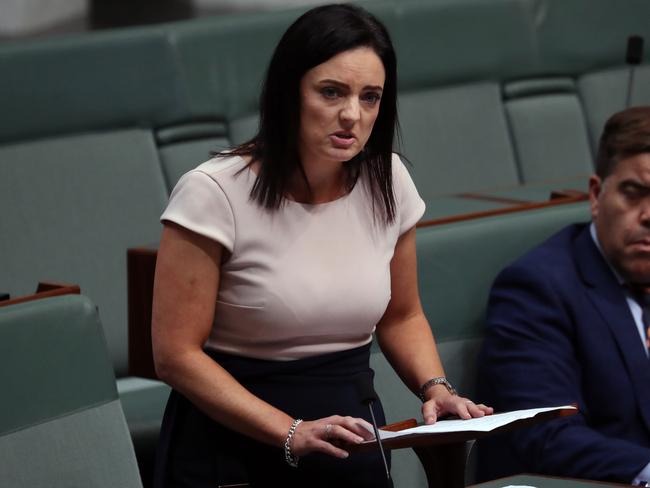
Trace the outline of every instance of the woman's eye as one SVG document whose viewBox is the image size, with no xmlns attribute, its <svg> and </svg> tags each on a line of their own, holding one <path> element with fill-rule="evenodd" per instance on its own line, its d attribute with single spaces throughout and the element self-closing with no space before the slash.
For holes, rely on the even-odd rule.
<svg viewBox="0 0 650 488">
<path fill-rule="evenodd" d="M 326 87 L 321 89 L 321 93 L 324 97 L 328 99 L 332 99 L 336 98 L 339 94 L 338 89 L 337 89 L 333 87 Z"/>
<path fill-rule="evenodd" d="M 370 92 L 363 95 L 362 98 L 363 101 L 371 105 L 373 105 L 377 103 L 380 99 L 381 98 L 379 94 L 374 92 Z"/>
</svg>

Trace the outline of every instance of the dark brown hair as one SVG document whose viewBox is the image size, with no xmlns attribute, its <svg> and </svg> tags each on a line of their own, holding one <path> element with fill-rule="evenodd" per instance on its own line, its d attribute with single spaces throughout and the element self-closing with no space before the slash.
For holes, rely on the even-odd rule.
<svg viewBox="0 0 650 488">
<path fill-rule="evenodd" d="M 368 175 L 374 205 L 380 208 L 384 223 L 393 222 L 395 217 L 395 201 L 393 192 L 391 163 L 394 137 L 398 130 L 397 107 L 397 72 L 395 51 L 385 26 L 366 10 L 349 4 L 336 4 L 313 8 L 297 19 L 285 32 L 275 50 L 268 68 L 260 100 L 260 120 L 258 132 L 252 139 L 221 155 L 225 157 L 229 155 L 251 156 L 252 162 L 260 161 L 260 170 L 251 192 L 251 198 L 265 208 L 276 209 L 281 206 L 291 177 L 297 170 L 305 174 L 299 158 L 297 145 L 300 121 L 300 82 L 306 72 L 342 52 L 360 47 L 370 47 L 382 61 L 385 72 L 385 80 L 378 115 L 371 134 L 363 150 L 351 160 L 345 163 L 349 190 L 353 186 L 363 166 Z"/>
<path fill-rule="evenodd" d="M 639 106 L 626 109 L 611 116 L 607 121 L 600 139 L 596 160 L 596 173 L 602 180 L 610 175 L 620 160 L 642 153 L 650 153 L 650 106 Z"/>
</svg>

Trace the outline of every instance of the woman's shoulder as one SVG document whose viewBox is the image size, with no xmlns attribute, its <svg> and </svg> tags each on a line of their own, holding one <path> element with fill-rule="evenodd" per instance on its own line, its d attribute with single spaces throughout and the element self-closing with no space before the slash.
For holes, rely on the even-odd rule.
<svg viewBox="0 0 650 488">
<path fill-rule="evenodd" d="M 202 173 L 216 180 L 235 175 L 246 167 L 248 163 L 247 159 L 238 155 L 231 155 L 227 153 L 219 153 L 207 161 L 202 163 L 189 173 L 196 172 Z"/>
<path fill-rule="evenodd" d="M 404 161 L 405 159 L 401 154 L 394 152 L 391 155 L 391 165 L 393 174 L 397 173 L 398 174 L 407 171 Z"/>
<path fill-rule="evenodd" d="M 247 194 L 250 190 L 251 184 L 247 159 L 237 155 L 219 154 L 204 162 L 184 174 L 177 182 L 172 192 L 172 198 L 183 192 L 188 195 L 214 192 L 228 195 Z"/>
<path fill-rule="evenodd" d="M 403 157 L 398 153 L 393 152 L 391 159 L 391 166 L 392 178 L 393 184 L 397 191 L 401 192 L 403 186 L 408 186 L 412 184 L 412 181 L 409 170 L 406 165 Z"/>
</svg>

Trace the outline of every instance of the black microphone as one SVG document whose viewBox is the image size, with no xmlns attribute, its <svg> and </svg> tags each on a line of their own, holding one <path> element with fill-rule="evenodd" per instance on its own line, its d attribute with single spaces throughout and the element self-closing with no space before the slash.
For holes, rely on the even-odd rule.
<svg viewBox="0 0 650 488">
<path fill-rule="evenodd" d="M 626 62 L 630 67 L 626 100 L 626 109 L 630 106 L 634 80 L 635 66 L 640 65 L 643 55 L 644 40 L 642 36 L 634 35 L 628 38 L 628 41 L 626 55 Z"/>
<path fill-rule="evenodd" d="M 356 375 L 355 380 L 359 395 L 363 404 L 368 405 L 371 416 L 375 436 L 377 440 L 384 465 L 387 479 L 390 481 L 390 472 L 388 467 L 382 442 L 372 406 L 373 402 L 378 400 L 378 397 L 374 389 L 372 379 L 370 373 L 363 373 Z"/>
</svg>

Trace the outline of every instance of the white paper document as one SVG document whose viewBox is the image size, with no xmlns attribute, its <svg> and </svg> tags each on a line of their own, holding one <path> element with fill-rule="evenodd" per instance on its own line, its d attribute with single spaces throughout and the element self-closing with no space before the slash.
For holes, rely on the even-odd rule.
<svg viewBox="0 0 650 488">
<path fill-rule="evenodd" d="M 537 488 L 532 486 L 526 485 L 509 485 L 507 486 L 502 487 L 505 488 Z"/>
<path fill-rule="evenodd" d="M 412 428 L 394 432 L 380 430 L 380 436 L 382 440 L 409 435 L 440 433 L 465 432 L 475 431 L 482 432 L 488 432 L 517 420 L 531 418 L 540 413 L 556 410 L 571 409 L 576 410 L 576 407 L 569 405 L 564 406 L 530 409 L 520 410 L 490 415 L 478 418 L 474 418 L 466 420 L 457 419 L 449 420 L 441 420 L 432 425 L 422 425 Z"/>
</svg>

